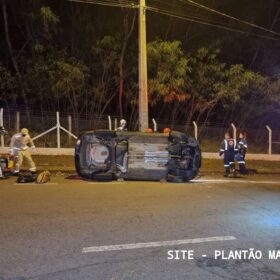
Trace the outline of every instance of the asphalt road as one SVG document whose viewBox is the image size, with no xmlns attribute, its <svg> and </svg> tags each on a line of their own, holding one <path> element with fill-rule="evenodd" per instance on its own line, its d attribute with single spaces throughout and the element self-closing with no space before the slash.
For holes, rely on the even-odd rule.
<svg viewBox="0 0 280 280">
<path fill-rule="evenodd" d="M 229 279 L 280 280 L 280 177 L 251 176 L 246 179 L 230 179 L 203 177 L 200 181 L 186 184 L 175 184 L 155 182 L 125 182 L 97 183 L 64 179 L 60 177 L 53 177 L 51 184 L 41 185 L 17 185 L 14 178 L 0 182 L 0 280 L 53 279 L 58 280 L 101 279 L 119 280 L 188 279 L 194 280 Z M 230 254 L 251 249 L 262 251 L 262 258 L 256 259 L 243 255 L 230 260 Z M 279 259 L 270 259 L 269 253 L 279 249 Z M 175 250 L 179 250 L 178 259 L 167 259 L 175 256 Z M 184 260 L 182 250 L 188 250 L 188 254 Z M 119 247 L 113 245 L 124 244 Z M 222 251 L 224 255 L 218 256 Z"/>
</svg>

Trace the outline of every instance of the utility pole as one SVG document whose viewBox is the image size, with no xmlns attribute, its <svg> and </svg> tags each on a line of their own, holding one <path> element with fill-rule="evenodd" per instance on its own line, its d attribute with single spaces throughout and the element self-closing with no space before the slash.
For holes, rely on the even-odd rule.
<svg viewBox="0 0 280 280">
<path fill-rule="evenodd" d="M 147 57 L 146 34 L 146 0 L 140 0 L 139 11 L 139 130 L 143 133 L 148 127 L 148 100 L 147 77 Z"/>
</svg>

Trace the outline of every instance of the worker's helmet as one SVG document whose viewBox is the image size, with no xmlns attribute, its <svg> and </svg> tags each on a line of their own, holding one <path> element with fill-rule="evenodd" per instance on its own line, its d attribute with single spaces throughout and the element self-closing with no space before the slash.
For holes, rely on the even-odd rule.
<svg viewBox="0 0 280 280">
<path fill-rule="evenodd" d="M 125 119 L 121 119 L 120 121 L 120 125 L 126 125 L 126 120 Z"/>
<path fill-rule="evenodd" d="M 171 132 L 171 129 L 169 128 L 164 128 L 163 131 L 163 133 L 167 134 Z"/>
<path fill-rule="evenodd" d="M 152 128 L 148 128 L 144 131 L 147 133 L 153 133 L 153 129 Z"/>
<path fill-rule="evenodd" d="M 27 135 L 29 132 L 27 128 L 22 128 L 21 131 L 22 135 Z"/>
</svg>

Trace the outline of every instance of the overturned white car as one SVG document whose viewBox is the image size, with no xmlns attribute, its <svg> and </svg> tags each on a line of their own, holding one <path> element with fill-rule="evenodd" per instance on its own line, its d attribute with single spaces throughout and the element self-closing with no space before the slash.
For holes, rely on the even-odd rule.
<svg viewBox="0 0 280 280">
<path fill-rule="evenodd" d="M 83 133 L 77 143 L 75 149 L 75 164 L 77 172 L 81 177 L 91 180 L 104 181 L 112 180 L 122 178 L 128 180 L 160 180 L 165 179 L 172 182 L 185 182 L 190 180 L 197 176 L 201 165 L 201 152 L 198 144 L 196 140 L 181 132 L 173 131 L 168 134 L 156 133 L 151 134 L 135 132 L 120 132 L 100 130 Z"/>
</svg>

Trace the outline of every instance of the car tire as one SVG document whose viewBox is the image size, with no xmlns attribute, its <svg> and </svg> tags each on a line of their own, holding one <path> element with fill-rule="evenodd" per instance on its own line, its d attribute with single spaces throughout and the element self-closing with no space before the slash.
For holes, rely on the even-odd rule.
<svg viewBox="0 0 280 280">
<path fill-rule="evenodd" d="M 76 153 L 75 155 L 75 162 L 76 170 L 78 175 L 81 176 L 80 162 L 80 158 Z"/>
</svg>

